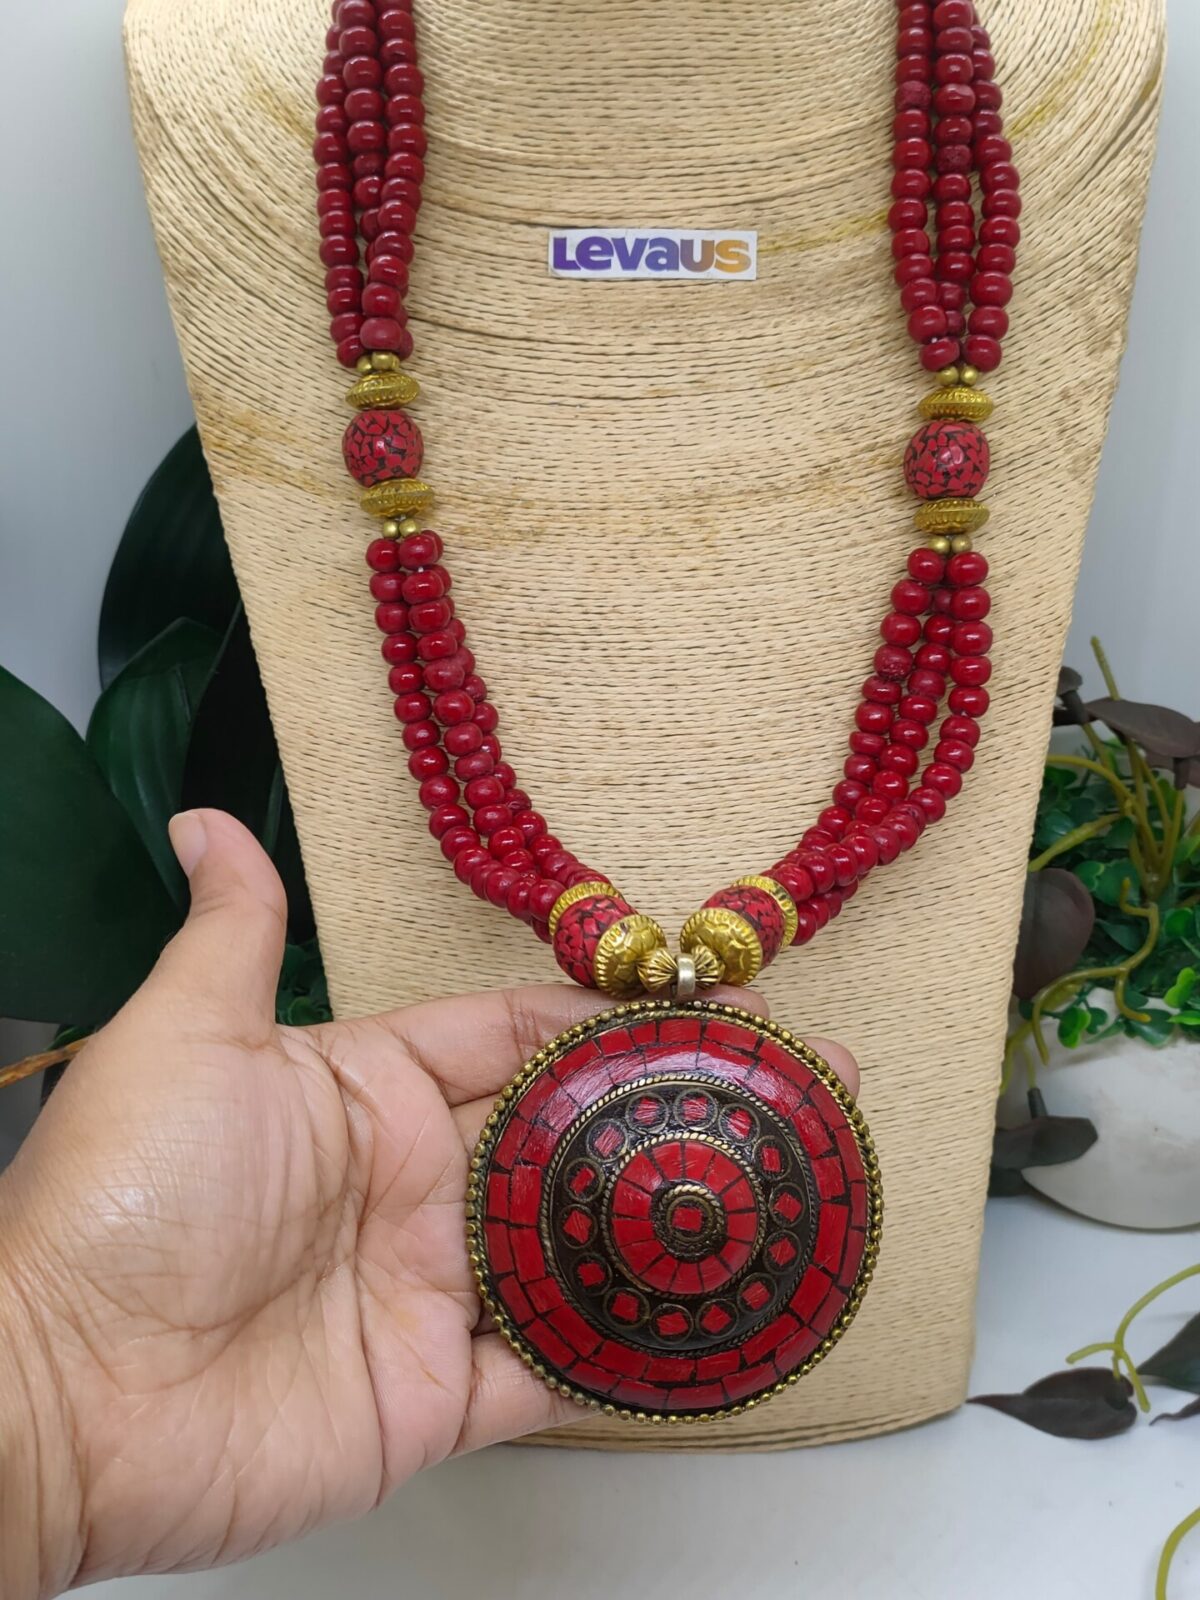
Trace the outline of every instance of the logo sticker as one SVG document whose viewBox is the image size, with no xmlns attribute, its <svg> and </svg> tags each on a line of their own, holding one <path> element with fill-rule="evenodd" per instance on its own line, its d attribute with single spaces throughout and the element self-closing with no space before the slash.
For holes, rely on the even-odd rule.
<svg viewBox="0 0 1200 1600">
<path fill-rule="evenodd" d="M 755 231 L 667 229 L 632 229 L 612 231 L 593 229 L 553 230 L 549 236 L 548 261 L 551 275 L 564 278 L 689 280 L 704 279 L 723 281 L 754 280 L 757 276 L 757 235 Z"/>
</svg>

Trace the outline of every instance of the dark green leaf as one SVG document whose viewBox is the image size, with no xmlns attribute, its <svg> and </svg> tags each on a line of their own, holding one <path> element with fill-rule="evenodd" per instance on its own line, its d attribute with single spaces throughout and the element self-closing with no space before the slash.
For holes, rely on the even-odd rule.
<svg viewBox="0 0 1200 1600">
<path fill-rule="evenodd" d="M 1106 1438 L 1126 1431 L 1136 1420 L 1137 1410 L 1132 1400 L 1132 1387 L 1126 1379 L 1115 1376 L 1109 1368 L 1076 1368 L 1051 1375 L 1018 1394 L 973 1396 L 970 1403 L 988 1406 L 1039 1430 L 1061 1438 L 1084 1439 Z"/>
<path fill-rule="evenodd" d="M 1047 849 L 1073 830 L 1077 824 L 1075 818 L 1066 810 L 1059 807 L 1052 807 L 1039 813 L 1034 838 L 1035 851 L 1039 853 Z"/>
<path fill-rule="evenodd" d="M 286 946 L 278 988 L 276 1007 L 278 1020 L 296 1025 L 307 1025 L 331 1020 L 327 986 L 319 948 L 314 938 L 303 945 L 290 943 Z"/>
<path fill-rule="evenodd" d="M 84 742 L 61 714 L 18 679 L 0 668 L 0 1004 L 0 1015 L 86 1026 L 110 1017 L 142 981 L 178 922 L 175 908 L 127 813 L 111 793 Z"/>
<path fill-rule="evenodd" d="M 1156 1047 L 1166 1044 L 1175 1029 L 1175 1016 L 1159 1007 L 1148 1006 L 1144 1012 L 1150 1019 L 1147 1023 L 1125 1018 L 1126 1032 Z"/>
<path fill-rule="evenodd" d="M 1071 971 L 1085 947 L 1092 930 L 1095 910 L 1091 897 L 1076 875 L 1063 869 L 1051 867 L 1027 875 L 1020 930 L 1014 964 L 1013 992 L 1021 999 L 1030 998 L 1051 982 Z"/>
<path fill-rule="evenodd" d="M 1048 1115 L 1035 1117 L 1018 1127 L 994 1130 L 992 1162 L 994 1169 L 1020 1171 L 1033 1167 L 1060 1165 L 1077 1159 L 1095 1144 L 1098 1136 L 1095 1126 L 1088 1119 Z"/>
<path fill-rule="evenodd" d="M 290 936 L 299 943 L 312 935 L 313 921 L 298 843 L 265 696 L 244 613 L 239 606 L 195 717 L 183 778 L 183 804 L 188 808 L 203 806 L 223 809 L 241 820 L 267 848 L 281 874 L 288 897 Z"/>
<path fill-rule="evenodd" d="M 176 621 L 134 657 L 100 695 L 88 729 L 87 744 L 117 798 L 121 801 L 178 906 L 187 908 L 186 882 L 176 861 L 167 834 L 167 822 L 180 807 L 184 764 L 194 716 L 204 687 L 210 675 L 221 641 L 219 634 L 197 623 L 184 620 Z"/>
<path fill-rule="evenodd" d="M 1167 1343 L 1145 1361 L 1139 1364 L 1143 1377 L 1150 1378 L 1174 1388 L 1200 1394 L 1200 1313 L 1190 1319 Z"/>
<path fill-rule="evenodd" d="M 1081 863 L 1076 873 L 1079 880 L 1090 892 L 1095 899 L 1106 905 L 1119 906 L 1124 884 L 1129 883 L 1130 898 L 1136 899 L 1137 874 L 1131 863 L 1125 857 L 1114 861 L 1104 861 L 1092 860 Z"/>
<path fill-rule="evenodd" d="M 1131 920 L 1121 921 L 1115 917 L 1098 919 L 1097 927 L 1125 952 L 1130 953 L 1139 949 L 1145 941 L 1145 925 L 1136 923 Z"/>
<path fill-rule="evenodd" d="M 187 618 L 224 634 L 239 600 L 212 484 L 194 427 L 176 444 L 149 481 L 131 515 L 111 567 L 100 616 L 99 657 L 101 681 L 106 686 L 133 657 L 177 619 Z"/>
</svg>

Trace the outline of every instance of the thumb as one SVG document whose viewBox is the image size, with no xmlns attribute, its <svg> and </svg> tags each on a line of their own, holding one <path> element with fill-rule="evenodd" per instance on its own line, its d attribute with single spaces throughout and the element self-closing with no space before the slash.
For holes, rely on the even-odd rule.
<svg viewBox="0 0 1200 1600">
<path fill-rule="evenodd" d="M 233 817 L 216 810 L 196 810 L 175 815 L 169 827 L 172 846 L 189 882 L 191 906 L 183 928 L 167 946 L 145 988 L 158 998 L 170 996 L 196 1020 L 218 1018 L 223 1032 L 232 1027 L 251 1034 L 273 1025 L 275 996 L 285 939 L 286 897 L 275 866 L 249 831 Z"/>
</svg>

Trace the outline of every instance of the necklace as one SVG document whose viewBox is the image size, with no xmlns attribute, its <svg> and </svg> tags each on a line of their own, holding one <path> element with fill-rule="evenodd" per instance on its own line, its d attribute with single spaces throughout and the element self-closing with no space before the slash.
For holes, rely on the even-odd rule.
<svg viewBox="0 0 1200 1600">
<path fill-rule="evenodd" d="M 923 370 L 937 377 L 902 463 L 922 537 L 894 589 L 831 803 L 781 860 L 714 893 L 685 923 L 674 953 L 661 927 L 552 835 L 502 755 L 496 713 L 455 609 L 441 538 L 417 520 L 433 493 L 420 479 L 423 439 L 404 409 L 420 392 L 402 364 L 414 348 L 404 308 L 427 146 L 411 0 L 336 0 L 317 97 L 317 205 L 331 332 L 342 365 L 356 370 L 343 454 L 365 509 L 383 524 L 365 554 L 396 714 L 431 832 L 459 880 L 533 929 L 571 978 L 622 1003 L 549 1042 L 511 1082 L 489 1118 L 470 1170 L 467 1238 L 483 1301 L 518 1354 L 555 1389 L 607 1414 L 676 1423 L 738 1412 L 791 1385 L 828 1352 L 855 1314 L 876 1264 L 883 1209 L 878 1167 L 864 1118 L 825 1062 L 785 1030 L 738 1008 L 698 998 L 715 984 L 749 985 L 785 945 L 804 945 L 838 913 L 866 876 L 913 846 L 962 788 L 989 699 L 987 562 L 971 545 L 989 512 L 976 498 L 989 472 L 988 446 L 979 426 L 993 409 L 977 380 L 1000 364 L 1022 208 L 987 37 L 970 0 L 903 0 L 898 9 L 891 226 L 895 281 Z"/>
</svg>

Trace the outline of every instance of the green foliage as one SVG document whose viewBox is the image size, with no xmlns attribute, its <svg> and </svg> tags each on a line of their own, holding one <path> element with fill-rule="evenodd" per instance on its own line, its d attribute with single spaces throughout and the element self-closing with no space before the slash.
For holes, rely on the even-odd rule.
<svg viewBox="0 0 1200 1600">
<path fill-rule="evenodd" d="M 187 888 L 168 841 L 167 823 L 176 810 L 216 805 L 240 817 L 271 853 L 289 893 L 289 939 L 276 1002 L 280 1020 L 304 1025 L 330 1017 L 327 990 L 283 774 L 203 455 L 193 429 L 166 457 L 136 505 L 112 565 L 100 620 L 101 693 L 84 740 L 51 705 L 0 668 L 0 1014 L 64 1025 L 63 1038 L 84 1036 L 114 1013 L 141 983 L 186 912 Z"/>
<path fill-rule="evenodd" d="M 1155 1045 L 1165 1043 L 1177 1031 L 1200 1040 L 1200 991 L 1197 987 L 1197 969 L 1200 964 L 1200 834 L 1192 818 L 1192 831 L 1183 831 L 1154 900 L 1159 916 L 1158 936 L 1122 992 L 1126 1005 L 1140 1016 L 1113 1015 L 1111 1005 L 1096 1005 L 1092 997 L 1114 988 L 1114 977 L 1092 977 L 1065 995 L 1062 1004 L 1047 1005 L 1043 1015 L 1056 1021 L 1058 1040 L 1069 1048 L 1119 1032 Z M 1132 817 L 1123 816 L 1053 857 L 1055 867 L 1072 871 L 1096 901 L 1097 915 L 1089 941 L 1077 965 L 1079 970 L 1118 968 L 1147 943 L 1146 876 L 1139 869 L 1137 832 Z M 1045 773 L 1031 853 L 1035 860 L 1070 836 L 1114 812 L 1112 784 L 1089 766 L 1048 766 Z M 1147 786 L 1146 824 L 1161 842 L 1180 798 L 1174 786 L 1158 773 L 1150 773 Z M 1136 791 L 1127 748 L 1120 741 L 1106 741 L 1105 747 L 1116 773 Z"/>
</svg>

